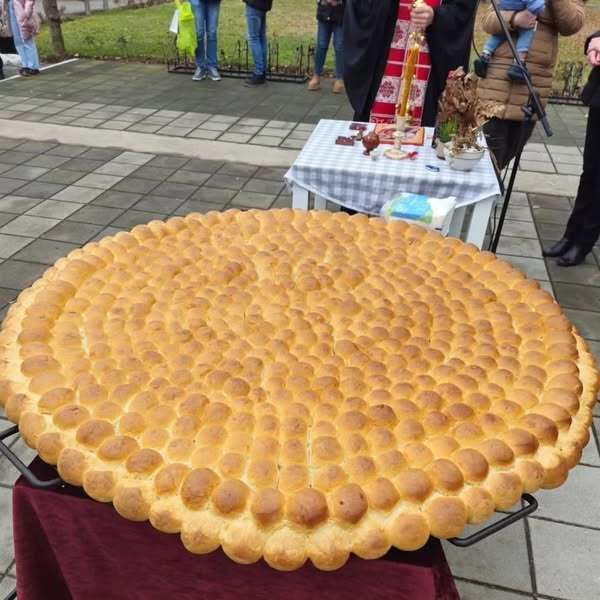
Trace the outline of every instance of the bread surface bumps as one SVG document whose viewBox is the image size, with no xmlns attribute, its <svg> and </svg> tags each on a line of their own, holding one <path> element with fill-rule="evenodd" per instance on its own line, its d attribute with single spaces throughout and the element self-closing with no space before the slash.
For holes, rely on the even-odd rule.
<svg viewBox="0 0 600 600">
<path fill-rule="evenodd" d="M 551 296 L 509 264 L 470 245 L 403 223 L 337 213 L 280 211 L 196 214 L 141 226 L 74 251 L 53 266 L 11 306 L 0 334 L 0 401 L 28 444 L 70 484 L 82 486 L 93 499 L 112 503 L 125 518 L 149 522 L 160 531 L 179 534 L 189 551 L 206 554 L 220 547 L 236 562 L 251 563 L 263 558 L 274 568 L 292 571 L 309 559 L 320 569 L 339 569 L 352 552 L 366 559 L 380 558 L 393 546 L 407 551 L 423 547 L 430 535 L 443 538 L 460 535 L 466 524 L 486 522 L 495 509 L 509 509 L 524 493 L 562 485 L 587 443 L 599 377 L 589 349 Z"/>
</svg>

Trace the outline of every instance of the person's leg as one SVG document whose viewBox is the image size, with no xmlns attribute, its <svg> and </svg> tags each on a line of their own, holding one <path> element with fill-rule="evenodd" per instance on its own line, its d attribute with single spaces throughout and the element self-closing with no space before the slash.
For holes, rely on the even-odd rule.
<svg viewBox="0 0 600 600">
<path fill-rule="evenodd" d="M 497 167 L 501 172 L 509 161 L 507 159 L 507 143 L 509 132 L 509 122 L 498 118 L 494 118 L 485 124 L 483 129 L 489 150 L 496 163 Z"/>
<path fill-rule="evenodd" d="M 527 123 L 524 121 L 514 121 L 503 119 L 494 118 L 484 125 L 484 132 L 489 149 L 495 159 L 498 168 L 501 172 L 518 153 L 521 148 L 527 141 L 531 135 L 536 123 Z"/>
<path fill-rule="evenodd" d="M 261 28 L 260 35 L 262 47 L 263 57 L 263 75 L 264 77 L 269 66 L 268 55 L 267 27 L 267 12 L 261 10 Z"/>
<path fill-rule="evenodd" d="M 265 72 L 264 54 L 262 42 L 262 35 L 263 21 L 261 17 L 265 14 L 252 6 L 246 5 L 247 32 L 250 48 L 255 65 L 255 69 L 254 73 L 256 77 L 260 77 L 264 76 Z"/>
<path fill-rule="evenodd" d="M 206 37 L 207 35 L 207 68 L 216 70 L 218 66 L 218 26 L 220 6 L 220 2 L 209 2 L 207 6 Z"/>
<path fill-rule="evenodd" d="M 315 62 L 314 73 L 307 88 L 312 91 L 317 91 L 321 89 L 320 80 L 323 71 L 328 49 L 333 30 L 331 22 L 322 21 L 318 20 L 317 43 L 315 53 Z"/>
<path fill-rule="evenodd" d="M 505 37 L 502 35 L 491 35 L 486 42 L 484 46 L 483 54 L 490 56 L 494 54 L 501 44 L 505 42 Z"/>
<path fill-rule="evenodd" d="M 532 43 L 535 32 L 535 29 L 519 29 L 516 44 L 516 48 L 520 58 L 524 65 L 527 59 L 529 49 Z M 507 70 L 507 76 L 512 80 L 518 82 L 525 82 L 525 74 L 520 66 L 516 62 Z"/>
<path fill-rule="evenodd" d="M 9 9 L 9 17 L 15 48 L 20 57 L 23 69 L 27 72 L 21 74 L 39 73 L 40 63 L 36 44 L 33 36 L 26 40 L 22 36 L 12 1 L 8 3 Z"/>
<path fill-rule="evenodd" d="M 535 32 L 537 30 L 533 29 L 518 29 L 518 35 L 516 44 L 516 48 L 522 59 L 525 60 L 526 58 L 534 38 Z"/>
<path fill-rule="evenodd" d="M 27 67 L 26 60 L 26 50 L 24 46 L 24 41 L 22 38 L 20 28 L 18 24 L 12 0 L 7 3 L 8 5 L 10 25 L 12 31 L 14 44 L 21 61 L 23 69 Z"/>
<path fill-rule="evenodd" d="M 335 56 L 336 68 L 335 66 L 336 79 L 341 80 L 343 79 L 344 52 L 343 37 L 343 23 L 338 24 L 334 25 L 333 33 L 334 43 Z"/>
<path fill-rule="evenodd" d="M 314 74 L 320 76 L 323 74 L 324 66 L 326 60 L 328 49 L 333 31 L 333 28 L 331 22 L 318 21 L 317 44 L 315 54 L 315 67 Z"/>
<path fill-rule="evenodd" d="M 37 47 L 34 35 L 28 39 L 24 41 L 24 45 L 26 56 L 27 68 L 34 72 L 39 73 L 40 68 L 40 64 L 38 52 Z"/>
<path fill-rule="evenodd" d="M 493 35 L 488 38 L 482 53 L 474 62 L 474 70 L 477 76 L 484 79 L 487 75 L 487 71 L 491 58 L 501 44 L 505 41 L 505 37 L 500 35 Z"/>
<path fill-rule="evenodd" d="M 206 18 L 207 4 L 206 0 L 196 0 L 192 5 L 195 20 L 197 39 L 196 59 L 197 73 L 200 71 L 204 73 L 206 69 L 206 44 L 205 40 L 206 28 Z"/>
<path fill-rule="evenodd" d="M 343 79 L 343 66 L 344 62 L 343 41 L 343 23 L 333 25 L 333 33 L 336 68 L 335 66 L 336 79 L 334 83 L 333 90 L 334 93 L 343 93 L 345 90 Z"/>
<path fill-rule="evenodd" d="M 599 198 L 600 190 L 600 110 L 591 108 L 589 112 L 584 153 L 583 172 L 580 179 L 578 192 L 573 210 L 567 225 L 564 237 L 581 247 L 586 253 L 590 251 L 597 241 L 600 235 L 600 202 Z"/>
</svg>

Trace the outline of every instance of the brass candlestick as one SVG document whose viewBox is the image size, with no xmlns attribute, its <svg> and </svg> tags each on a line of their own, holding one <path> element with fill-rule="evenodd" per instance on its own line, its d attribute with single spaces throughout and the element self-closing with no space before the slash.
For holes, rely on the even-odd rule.
<svg viewBox="0 0 600 600">
<path fill-rule="evenodd" d="M 396 129 L 393 135 L 394 139 L 394 146 L 391 148 L 386 150 L 384 154 L 388 158 L 394 160 L 400 160 L 405 159 L 408 155 L 407 151 L 402 150 L 402 142 L 405 137 L 408 124 L 408 116 L 400 116 L 397 112 L 396 117 Z"/>
</svg>

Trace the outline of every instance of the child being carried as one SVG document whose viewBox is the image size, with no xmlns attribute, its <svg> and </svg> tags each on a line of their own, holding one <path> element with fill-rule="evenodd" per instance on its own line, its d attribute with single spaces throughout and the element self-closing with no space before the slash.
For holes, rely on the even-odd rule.
<svg viewBox="0 0 600 600">
<path fill-rule="evenodd" d="M 513 11 L 513 17 L 510 23 L 511 27 L 515 15 L 522 11 L 528 11 L 537 18 L 542 13 L 545 7 L 545 0 L 500 0 L 498 8 L 502 11 Z M 484 47 L 483 53 L 474 63 L 474 71 L 481 79 L 486 77 L 489 64 L 492 57 L 501 44 L 506 41 L 504 35 L 491 35 Z M 523 63 L 526 62 L 528 53 L 534 37 L 537 26 L 537 22 L 534 27 L 530 28 L 514 27 L 517 33 L 516 48 Z M 525 74 L 516 62 L 507 71 L 508 78 L 517 82 L 523 82 L 525 79 Z"/>
</svg>

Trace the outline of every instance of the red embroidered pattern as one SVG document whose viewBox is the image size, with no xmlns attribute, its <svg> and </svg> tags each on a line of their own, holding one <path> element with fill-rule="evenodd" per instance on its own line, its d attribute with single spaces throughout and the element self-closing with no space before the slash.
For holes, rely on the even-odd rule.
<svg viewBox="0 0 600 600">
<path fill-rule="evenodd" d="M 413 28 L 410 22 L 410 15 L 413 3 L 407 0 L 401 0 L 396 27 L 390 48 L 386 66 L 375 101 L 372 108 L 370 121 L 378 123 L 393 123 L 395 119 L 396 106 L 400 92 L 407 43 Z M 428 48 L 426 42 L 419 55 L 411 99 L 415 124 L 420 124 L 427 85 L 431 70 L 431 62 Z M 425 0 L 428 5 L 435 8 L 441 4 L 441 0 Z"/>
</svg>

